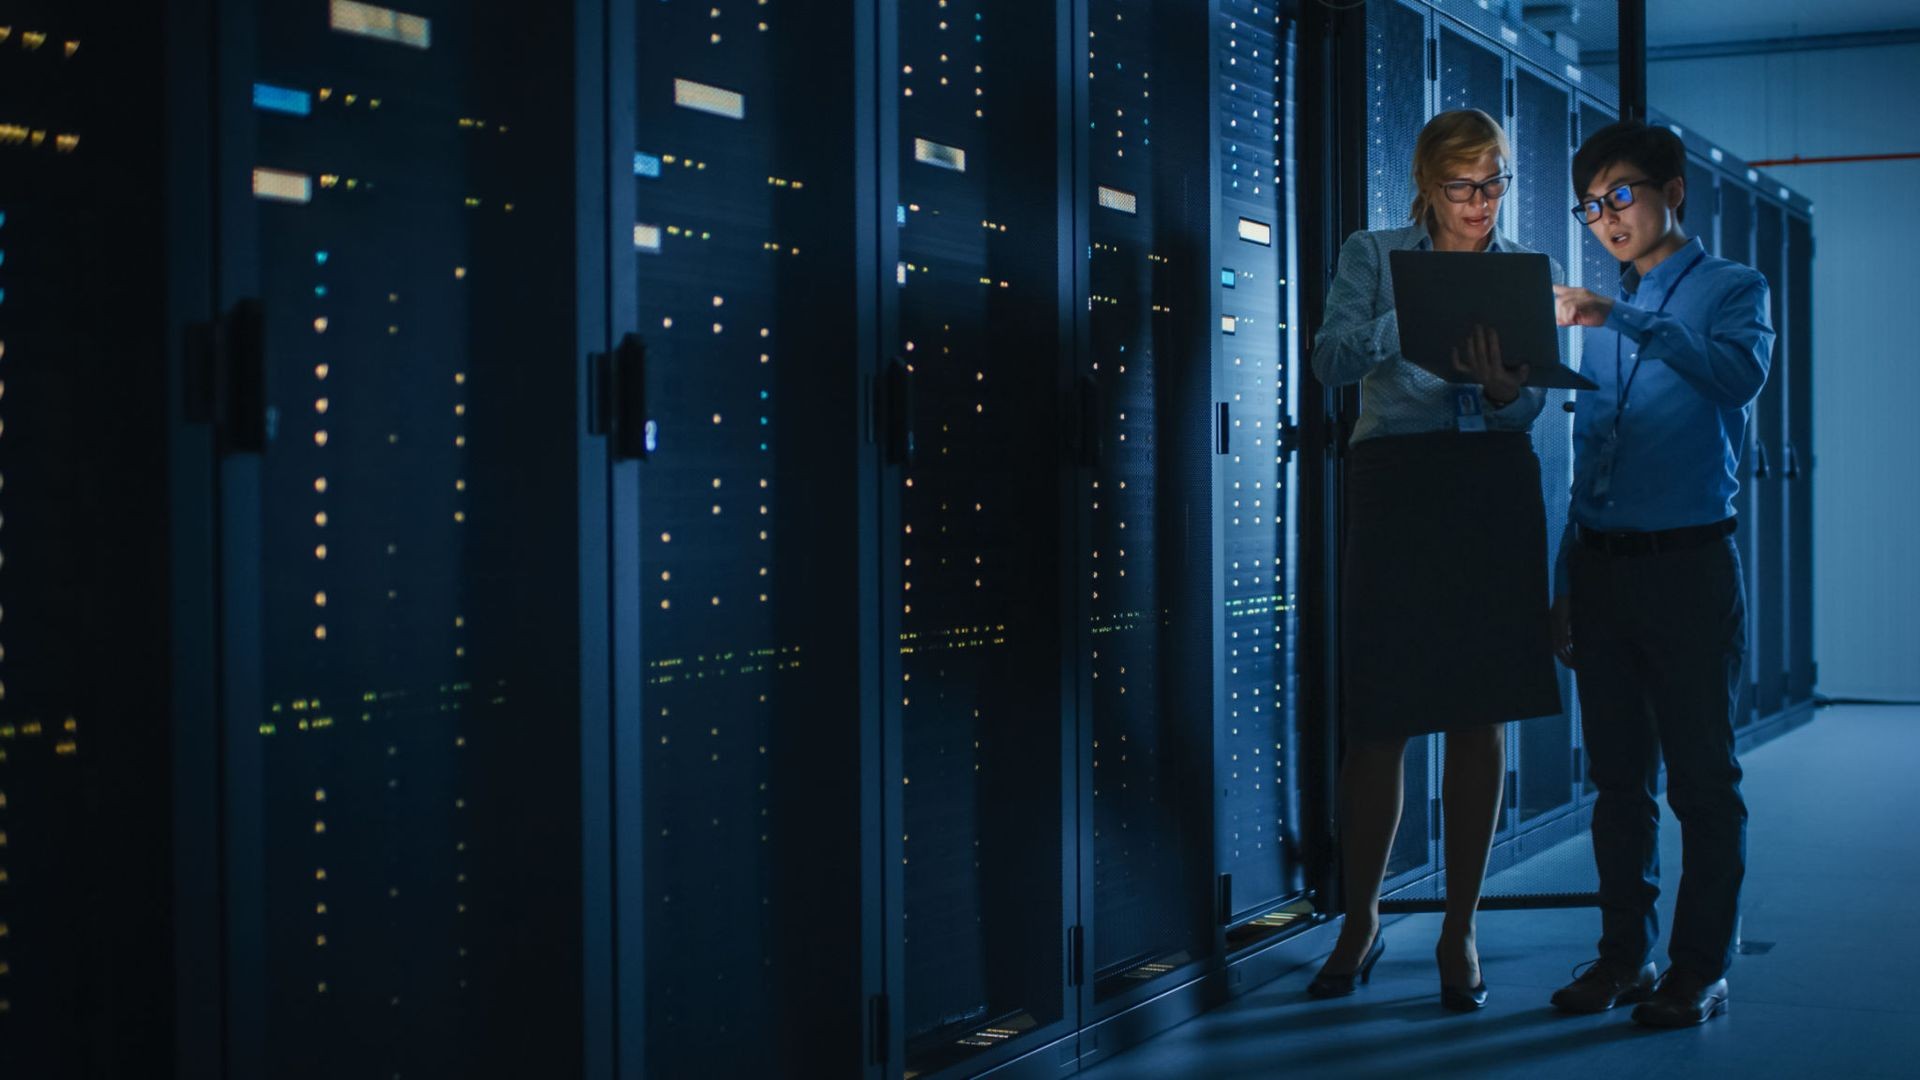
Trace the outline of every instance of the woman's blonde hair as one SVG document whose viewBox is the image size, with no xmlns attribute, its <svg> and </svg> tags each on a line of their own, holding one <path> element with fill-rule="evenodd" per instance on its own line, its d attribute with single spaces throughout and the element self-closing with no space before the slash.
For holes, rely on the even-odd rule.
<svg viewBox="0 0 1920 1080">
<path fill-rule="evenodd" d="M 1409 218 L 1432 227 L 1432 201 L 1429 194 L 1434 188 L 1450 179 L 1449 170 L 1474 161 L 1493 151 L 1503 163 L 1510 165 L 1513 155 L 1507 136 L 1497 121 L 1479 109 L 1459 109 L 1439 113 L 1426 123 L 1417 137 L 1412 166 L 1412 178 L 1415 190 Z"/>
</svg>

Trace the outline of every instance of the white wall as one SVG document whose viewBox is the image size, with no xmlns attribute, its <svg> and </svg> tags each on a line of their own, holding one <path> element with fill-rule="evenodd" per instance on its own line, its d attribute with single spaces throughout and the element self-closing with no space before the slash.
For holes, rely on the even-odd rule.
<svg viewBox="0 0 1920 1080">
<path fill-rule="evenodd" d="M 1814 201 L 1815 503 L 1815 630 L 1820 692 L 1828 695 L 1920 698 L 1920 160 L 1774 168 L 1767 171 Z M 1920 152 L 1920 45 L 1909 45 L 1662 62 L 1649 65 L 1649 98 L 1652 106 L 1746 159 Z"/>
</svg>

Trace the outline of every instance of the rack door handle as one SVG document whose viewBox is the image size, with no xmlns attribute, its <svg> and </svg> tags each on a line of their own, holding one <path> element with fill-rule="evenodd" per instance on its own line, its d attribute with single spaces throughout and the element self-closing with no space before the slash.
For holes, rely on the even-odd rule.
<svg viewBox="0 0 1920 1080">
<path fill-rule="evenodd" d="M 636 333 L 626 333 L 610 353 L 595 353 L 591 357 L 593 395 L 589 410 L 589 432 L 609 436 L 611 456 L 617 461 L 647 459 L 657 448 L 658 425 L 648 416 L 647 395 L 647 349 L 644 338 Z"/>
<path fill-rule="evenodd" d="M 889 362 L 880 384 L 880 410 L 884 435 L 884 450 L 887 464 L 911 468 L 916 460 L 916 440 L 912 388 L 913 375 L 911 369 L 901 358 L 895 357 Z"/>
</svg>

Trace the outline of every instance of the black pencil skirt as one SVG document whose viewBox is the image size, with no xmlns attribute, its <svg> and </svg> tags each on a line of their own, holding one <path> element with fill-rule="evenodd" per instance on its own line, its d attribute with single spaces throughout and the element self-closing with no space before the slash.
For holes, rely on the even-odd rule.
<svg viewBox="0 0 1920 1080">
<path fill-rule="evenodd" d="M 1562 706 L 1551 648 L 1549 562 L 1539 463 L 1527 433 L 1436 433 L 1362 440 L 1354 445 L 1349 458 L 1341 615 L 1344 721 L 1348 738 L 1363 739 L 1411 736 L 1560 713 Z"/>
</svg>

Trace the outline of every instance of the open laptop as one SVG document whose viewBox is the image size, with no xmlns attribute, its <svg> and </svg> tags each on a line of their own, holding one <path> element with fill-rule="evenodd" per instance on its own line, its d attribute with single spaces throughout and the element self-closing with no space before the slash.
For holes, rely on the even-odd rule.
<svg viewBox="0 0 1920 1080">
<path fill-rule="evenodd" d="M 1465 383 L 1473 380 L 1453 369 L 1451 351 L 1466 340 L 1475 325 L 1484 325 L 1498 332 L 1503 362 L 1509 366 L 1530 365 L 1528 387 L 1596 389 L 1598 385 L 1565 365 L 1561 357 L 1549 258 L 1543 253 L 1400 251 L 1389 252 L 1402 353 L 1409 361 L 1450 382 Z"/>
</svg>

